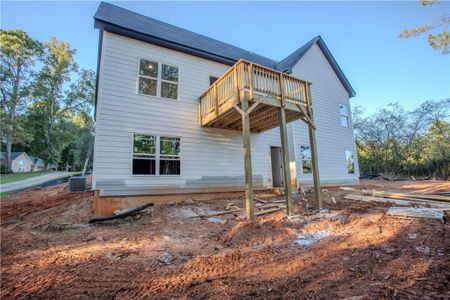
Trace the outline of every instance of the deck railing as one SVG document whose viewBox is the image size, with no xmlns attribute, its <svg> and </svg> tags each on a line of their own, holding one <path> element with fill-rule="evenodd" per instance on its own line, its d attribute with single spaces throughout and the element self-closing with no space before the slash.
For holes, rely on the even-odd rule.
<svg viewBox="0 0 450 300">
<path fill-rule="evenodd" d="M 200 96 L 200 109 L 201 125 L 205 124 L 204 120 L 211 120 L 211 114 L 218 116 L 221 112 L 221 107 L 237 100 L 237 94 L 246 91 L 243 95 L 248 97 L 251 102 L 256 96 L 269 97 L 284 101 L 306 106 L 307 101 L 306 86 L 307 82 L 269 68 L 249 62 L 245 60 L 240 60 L 225 73 Z"/>
</svg>

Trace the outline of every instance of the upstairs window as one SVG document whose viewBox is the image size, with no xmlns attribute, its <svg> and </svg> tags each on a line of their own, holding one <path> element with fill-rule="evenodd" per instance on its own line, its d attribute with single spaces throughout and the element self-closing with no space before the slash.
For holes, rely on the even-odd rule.
<svg viewBox="0 0 450 300">
<path fill-rule="evenodd" d="M 347 170 L 349 174 L 351 174 L 355 173 L 354 160 L 354 156 L 353 152 L 349 150 L 345 150 L 346 162 Z"/>
<path fill-rule="evenodd" d="M 302 169 L 302 173 L 304 174 L 308 174 L 312 173 L 311 160 L 311 156 L 310 147 L 308 146 L 302 146 L 304 145 L 300 146 L 300 152 Z"/>
<path fill-rule="evenodd" d="M 133 145 L 133 152 L 132 175 L 156 175 L 156 136 L 138 134 L 134 134 Z"/>
<path fill-rule="evenodd" d="M 147 95 L 156 96 L 157 94 L 158 72 L 158 63 L 149 60 L 141 59 L 139 66 L 139 93 Z"/>
<path fill-rule="evenodd" d="M 347 106 L 343 104 L 340 104 L 340 108 L 341 124 L 344 127 L 349 127 L 349 118 Z"/>
<path fill-rule="evenodd" d="M 139 64 L 138 93 L 146 95 L 155 96 L 170 99 L 178 100 L 178 68 L 173 66 L 168 65 L 145 59 L 140 59 Z"/>
</svg>

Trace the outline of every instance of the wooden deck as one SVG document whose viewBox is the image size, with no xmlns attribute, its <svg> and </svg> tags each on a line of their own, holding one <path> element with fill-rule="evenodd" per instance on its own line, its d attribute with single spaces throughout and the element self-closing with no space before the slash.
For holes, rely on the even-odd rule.
<svg viewBox="0 0 450 300">
<path fill-rule="evenodd" d="M 320 181 L 318 171 L 317 152 L 315 138 L 315 126 L 313 120 L 313 114 L 310 96 L 310 83 L 269 68 L 243 60 L 240 60 L 224 74 L 200 96 L 200 126 L 242 131 L 243 135 L 244 170 L 246 197 L 246 214 L 247 220 L 254 221 L 254 212 L 251 152 L 251 132 L 262 132 L 276 127 L 280 127 L 280 136 L 283 166 L 289 166 L 289 159 L 287 129 L 286 123 L 296 120 L 301 119 L 308 124 L 312 166 L 315 192 L 314 196 L 317 209 L 322 209 L 320 194 Z M 287 215 L 292 216 L 294 211 L 290 173 L 289 167 L 283 167 L 283 174 L 285 185 L 285 191 Z"/>
<path fill-rule="evenodd" d="M 286 121 L 288 122 L 303 118 L 309 119 L 307 112 L 309 108 L 308 89 L 308 82 L 304 81 L 269 68 L 254 64 L 241 59 L 216 81 L 200 98 L 200 125 L 210 127 L 242 131 L 242 115 L 244 111 L 241 104 L 245 99 L 248 104 L 247 114 L 249 114 L 251 132 L 262 132 L 279 126 L 279 108 L 283 106 L 286 110 Z"/>
</svg>

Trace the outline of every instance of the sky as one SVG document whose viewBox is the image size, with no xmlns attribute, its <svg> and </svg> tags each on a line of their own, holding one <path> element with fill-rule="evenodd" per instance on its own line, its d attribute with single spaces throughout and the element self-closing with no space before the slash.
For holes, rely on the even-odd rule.
<svg viewBox="0 0 450 300">
<path fill-rule="evenodd" d="M 423 7 L 416 1 L 390 2 L 386 1 L 278 2 L 166 2 L 139 1 L 118 2 L 108 1 L 114 4 L 156 19 L 211 37 L 277 60 L 281 60 L 316 36 L 320 34 L 357 93 L 351 100 L 352 106 L 359 105 L 368 113 L 372 113 L 392 102 L 398 102 L 409 110 L 427 100 L 437 100 L 450 97 L 450 55 L 444 55 L 428 47 L 426 35 L 408 39 L 401 39 L 397 36 L 403 29 L 412 28 L 432 22 L 445 13 L 450 13 L 450 2 L 443 2 L 438 5 Z M 83 68 L 97 69 L 98 30 L 94 28 L 93 17 L 99 4 L 97 1 L 67 2 L 62 1 L 48 2 L 19 2 L 1 1 L 1 29 L 22 29 L 35 39 L 46 42 L 50 36 L 69 43 L 77 50 L 76 61 Z"/>
</svg>

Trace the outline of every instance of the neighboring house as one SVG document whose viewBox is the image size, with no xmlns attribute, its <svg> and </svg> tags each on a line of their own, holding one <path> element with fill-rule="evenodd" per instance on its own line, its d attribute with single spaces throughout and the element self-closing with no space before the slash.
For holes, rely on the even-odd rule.
<svg viewBox="0 0 450 300">
<path fill-rule="evenodd" d="M 312 83 L 311 90 L 321 184 L 357 184 L 359 176 L 349 99 L 356 94 L 320 36 L 316 37 L 283 60 L 276 61 L 239 48 L 106 3 L 101 3 L 95 16 L 95 27 L 99 29 L 100 35 L 96 108 L 96 126 L 93 174 L 93 189 L 99 190 L 101 196 L 147 195 L 154 194 L 195 193 L 214 191 L 233 191 L 242 190 L 244 183 L 244 169 L 242 143 L 242 132 L 235 129 L 242 125 L 240 119 L 223 129 L 219 121 L 213 126 L 205 120 L 214 110 L 205 112 L 203 105 L 199 113 L 199 99 L 202 95 L 202 106 L 211 85 L 223 74 L 222 82 L 231 71 L 230 67 L 241 59 L 262 66 L 259 72 L 252 69 L 254 76 L 265 76 L 269 87 L 273 78 L 268 69 L 287 74 Z M 279 165 L 280 129 L 262 118 L 257 125 L 251 122 L 251 153 L 254 188 L 268 188 L 283 185 Z M 294 184 L 311 184 L 313 179 L 311 172 L 311 158 L 307 125 L 296 116 L 288 114 L 288 134 L 290 168 Z M 304 96 L 292 96 L 292 103 Z M 300 92 L 292 88 L 292 95 Z"/>
<path fill-rule="evenodd" d="M 12 168 L 12 172 L 16 173 L 23 172 L 31 172 L 33 164 L 33 163 L 30 157 L 24 152 L 12 152 L 11 154 Z M 1 152 L 1 164 L 3 165 L 5 161 L 5 152 Z"/>
<path fill-rule="evenodd" d="M 41 171 L 45 169 L 45 162 L 41 159 L 37 157 L 29 156 L 32 161 L 32 172 Z"/>
</svg>

